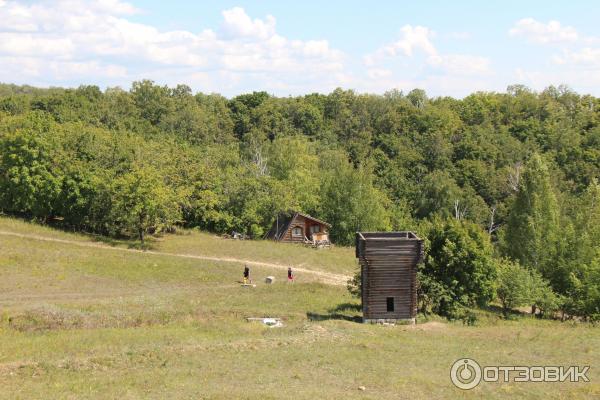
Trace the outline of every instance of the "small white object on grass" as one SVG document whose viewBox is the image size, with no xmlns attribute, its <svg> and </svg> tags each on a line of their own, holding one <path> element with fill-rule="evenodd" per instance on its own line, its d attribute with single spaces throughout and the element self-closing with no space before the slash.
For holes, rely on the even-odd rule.
<svg viewBox="0 0 600 400">
<path fill-rule="evenodd" d="M 284 325 L 283 324 L 280 318 L 269 318 L 253 317 L 249 317 L 248 316 L 247 321 L 260 321 L 264 324 L 271 328 L 276 327 L 281 327 Z"/>
<path fill-rule="evenodd" d="M 262 322 L 266 325 L 270 327 L 280 327 L 283 325 L 281 321 L 281 320 L 273 318 L 264 318 Z"/>
<path fill-rule="evenodd" d="M 265 279 L 265 283 L 270 284 L 274 283 L 275 279 L 275 277 L 273 276 L 267 276 Z"/>
</svg>

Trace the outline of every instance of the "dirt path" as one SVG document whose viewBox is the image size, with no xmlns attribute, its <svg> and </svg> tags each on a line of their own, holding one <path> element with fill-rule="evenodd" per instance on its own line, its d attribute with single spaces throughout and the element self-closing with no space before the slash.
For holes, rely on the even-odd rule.
<svg viewBox="0 0 600 400">
<path fill-rule="evenodd" d="M 53 242 L 91 248 L 134 253 L 195 259 L 209 261 L 236 263 L 287 270 L 289 265 L 251 260 L 227 257 L 219 257 L 179 253 L 159 252 L 161 251 L 131 249 L 116 247 L 98 243 L 70 240 L 47 237 L 38 235 L 26 234 L 4 231 L 0 231 L 0 235 L 5 236 L 19 237 L 25 239 Z M 318 278 L 321 282 L 332 285 L 345 285 L 347 281 L 350 277 L 345 275 L 337 274 L 295 266 L 292 266 L 296 272 L 313 275 Z"/>
</svg>

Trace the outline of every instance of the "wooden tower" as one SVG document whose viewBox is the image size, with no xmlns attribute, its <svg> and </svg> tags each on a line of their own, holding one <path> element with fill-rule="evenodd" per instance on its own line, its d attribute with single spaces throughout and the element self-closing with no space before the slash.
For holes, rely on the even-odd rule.
<svg viewBox="0 0 600 400">
<path fill-rule="evenodd" d="M 357 232 L 356 237 L 356 256 L 359 260 L 361 267 L 362 299 L 363 322 L 394 322 L 403 321 L 411 323 L 415 322 L 417 307 L 417 293 L 416 289 L 417 269 L 417 264 L 422 261 L 423 253 L 423 241 L 412 232 Z"/>
</svg>

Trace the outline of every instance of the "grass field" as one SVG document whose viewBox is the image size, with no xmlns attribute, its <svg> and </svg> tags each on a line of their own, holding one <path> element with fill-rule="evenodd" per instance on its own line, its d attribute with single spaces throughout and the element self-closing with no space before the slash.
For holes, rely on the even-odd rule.
<svg viewBox="0 0 600 400">
<path fill-rule="evenodd" d="M 256 288 L 241 288 L 238 282 L 243 266 L 238 262 L 211 261 L 171 255 L 176 254 L 255 260 L 275 264 L 300 266 L 304 269 L 349 276 L 356 267 L 353 249 L 315 250 L 293 245 L 226 240 L 196 232 L 166 236 L 152 242 L 152 254 L 126 250 L 131 244 L 66 233 L 7 218 L 0 218 L 0 232 L 17 234 L 0 236 L 0 398 L 13 399 L 145 398 L 288 399 L 340 398 L 349 399 L 525 398 L 540 399 L 598 398 L 600 394 L 600 329 L 591 325 L 534 320 L 526 317 L 504 322 L 494 313 L 481 311 L 478 326 L 431 321 L 411 326 L 373 326 L 357 323 L 357 301 L 348 295 L 343 285 L 327 284 L 320 274 L 300 273 L 298 283 L 286 284 L 284 268 L 252 265 Z M 450 364 L 461 357 L 471 357 L 483 365 L 590 365 L 590 383 L 484 383 L 469 392 L 452 387 L 449 377 Z M 246 322 L 245 317 L 270 316 L 283 318 L 283 328 L 268 328 L 257 322 Z M 266 274 L 278 277 L 274 285 L 264 285 L 261 280 Z"/>
</svg>

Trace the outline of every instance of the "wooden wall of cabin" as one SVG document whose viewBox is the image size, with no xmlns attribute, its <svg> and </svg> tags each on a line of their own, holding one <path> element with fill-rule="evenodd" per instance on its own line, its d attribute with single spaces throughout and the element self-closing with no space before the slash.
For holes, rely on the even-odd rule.
<svg viewBox="0 0 600 400">
<path fill-rule="evenodd" d="M 293 219 L 284 235 L 282 235 L 281 241 L 288 242 L 304 242 L 304 237 L 310 239 L 310 230 L 311 226 L 319 226 L 321 232 L 326 231 L 326 226 L 306 218 L 302 216 L 298 215 Z M 303 232 L 301 237 L 297 237 L 292 235 L 292 231 L 294 227 L 298 227 L 302 228 Z"/>
<path fill-rule="evenodd" d="M 304 217 L 297 215 L 291 222 L 287 230 L 280 241 L 289 242 L 304 242 L 304 237 L 306 234 L 306 229 L 305 227 L 306 223 Z M 292 236 L 292 230 L 296 227 L 300 227 L 303 231 L 301 236 Z"/>
</svg>

